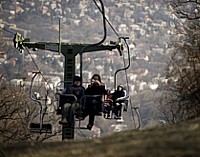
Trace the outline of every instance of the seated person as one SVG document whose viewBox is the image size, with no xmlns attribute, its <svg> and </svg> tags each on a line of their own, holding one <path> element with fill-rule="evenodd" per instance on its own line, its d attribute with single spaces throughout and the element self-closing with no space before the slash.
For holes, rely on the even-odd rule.
<svg viewBox="0 0 200 157">
<path fill-rule="evenodd" d="M 62 113 L 62 120 L 58 123 L 62 124 L 66 124 L 70 123 L 74 121 L 74 116 L 75 110 L 81 109 L 80 108 L 80 100 L 81 98 L 84 94 L 85 89 L 82 85 L 81 87 L 81 78 L 79 76 L 75 76 L 73 80 L 73 84 L 71 84 L 67 86 L 66 87 L 62 93 L 63 94 L 74 94 L 71 96 L 66 96 L 65 99 L 67 99 L 65 104 L 63 105 L 62 106 L 61 115 Z M 76 100 L 75 101 L 73 96 L 74 95 Z"/>
<path fill-rule="evenodd" d="M 113 94 L 112 98 L 114 107 L 114 112 L 116 120 L 117 119 L 121 119 L 123 114 L 124 108 L 126 104 L 126 102 L 128 98 L 128 96 L 126 96 L 126 91 L 123 87 L 122 85 L 118 85 L 117 89 Z"/>
<path fill-rule="evenodd" d="M 109 118 L 110 116 L 110 112 L 113 108 L 113 102 L 112 97 L 113 93 L 111 93 L 108 89 L 107 93 L 106 98 L 104 101 L 104 106 L 103 110 L 104 114 L 104 118 Z"/>
<path fill-rule="evenodd" d="M 89 122 L 87 126 L 88 129 L 91 130 L 94 124 L 95 116 L 97 114 L 100 112 L 102 112 L 102 103 L 103 105 L 102 96 L 106 94 L 105 85 L 101 82 L 101 78 L 100 75 L 96 74 L 94 74 L 91 79 L 91 83 L 85 91 L 85 95 L 95 95 L 98 97 L 90 97 L 86 98 L 86 103 L 85 110 L 86 116 L 89 115 Z"/>
</svg>

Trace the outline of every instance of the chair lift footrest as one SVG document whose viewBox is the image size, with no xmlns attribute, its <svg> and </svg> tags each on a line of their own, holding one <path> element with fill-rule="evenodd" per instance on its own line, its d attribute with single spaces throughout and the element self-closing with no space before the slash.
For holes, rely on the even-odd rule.
<svg viewBox="0 0 200 157">
<path fill-rule="evenodd" d="M 31 123 L 29 127 L 29 128 L 31 132 L 40 133 L 52 133 L 52 125 L 50 124 L 49 123 L 40 125 L 40 123 Z"/>
</svg>

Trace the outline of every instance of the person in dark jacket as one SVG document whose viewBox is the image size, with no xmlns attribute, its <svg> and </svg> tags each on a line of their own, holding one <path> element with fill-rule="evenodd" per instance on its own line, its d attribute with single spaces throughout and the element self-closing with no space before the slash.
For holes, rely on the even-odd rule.
<svg viewBox="0 0 200 157">
<path fill-rule="evenodd" d="M 66 103 L 63 105 L 62 106 L 61 115 L 62 113 L 62 120 L 58 123 L 62 124 L 66 124 L 70 123 L 74 121 L 74 116 L 75 110 L 81 109 L 80 108 L 80 101 L 82 96 L 84 95 L 85 89 L 81 84 L 81 78 L 78 76 L 74 76 L 73 83 L 74 84 L 67 85 L 65 89 L 63 90 L 62 95 L 67 95 L 64 98 Z"/>
<path fill-rule="evenodd" d="M 82 86 L 81 85 L 81 78 L 78 76 L 74 76 L 73 82 L 74 83 L 67 86 L 66 87 L 63 91 L 62 94 L 72 94 L 76 96 L 77 100 L 77 102 L 80 102 L 81 97 L 84 95 L 85 88 Z"/>
<path fill-rule="evenodd" d="M 101 78 L 100 75 L 96 74 L 94 74 L 91 79 L 91 83 L 85 91 L 85 95 L 88 95 L 88 97 L 86 97 L 86 101 L 85 110 L 86 115 L 89 115 L 89 122 L 87 126 L 88 129 L 91 130 L 94 124 L 95 116 L 101 114 L 102 111 L 103 97 L 104 96 L 106 95 L 105 85 L 101 82 Z"/>
<path fill-rule="evenodd" d="M 123 87 L 122 85 L 118 85 L 117 89 L 113 94 L 112 98 L 114 107 L 114 112 L 116 120 L 117 119 L 122 119 L 122 118 L 124 107 L 126 104 L 126 100 L 127 102 L 128 97 L 126 93 L 126 91 Z"/>
</svg>

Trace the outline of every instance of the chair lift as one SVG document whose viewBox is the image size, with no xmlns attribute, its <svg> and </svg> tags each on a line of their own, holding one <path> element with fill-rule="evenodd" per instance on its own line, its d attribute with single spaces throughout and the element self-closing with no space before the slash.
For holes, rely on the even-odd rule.
<svg viewBox="0 0 200 157">
<path fill-rule="evenodd" d="M 106 119 L 113 119 L 113 115 L 115 108 L 113 104 L 112 95 L 114 93 L 109 93 L 107 96 L 107 98 L 104 102 L 104 106 L 103 111 L 105 120 Z M 126 71 L 130 66 L 130 60 L 129 63 L 126 67 L 121 68 L 117 70 L 116 71 L 114 77 L 114 89 L 116 89 L 117 85 L 117 73 L 121 71 Z M 123 108 L 123 111 L 120 112 L 127 111 L 128 107 L 129 95 L 127 95 L 124 101 L 125 105 Z M 120 56 L 122 56 L 123 47 L 122 43 L 119 48 Z M 122 37 L 120 39 L 119 37 L 119 42 L 120 44 L 122 39 L 124 39 L 125 40 L 129 38 L 127 37 Z"/>
<path fill-rule="evenodd" d="M 29 92 L 31 99 L 37 103 L 38 103 L 39 107 L 39 119 L 37 123 L 33 123 L 32 121 L 35 115 L 35 114 L 33 115 L 29 124 L 28 129 L 31 131 L 29 132 L 38 133 L 52 133 L 52 125 L 49 123 L 44 123 L 43 118 L 44 120 L 45 110 L 46 110 L 39 99 L 37 97 L 33 97 L 32 92 L 33 84 L 35 77 L 41 72 L 33 72 L 34 76 L 33 76 L 31 81 L 30 92 Z"/>
<path fill-rule="evenodd" d="M 87 102 L 87 100 L 91 98 L 95 98 L 100 97 L 102 99 L 103 99 L 102 95 L 83 95 L 80 100 L 79 106 L 80 105 L 78 109 L 74 110 L 73 108 L 69 108 L 68 112 L 69 112 L 68 116 L 67 118 L 68 122 L 73 122 L 69 125 L 70 127 L 71 128 L 68 128 L 69 132 L 73 132 L 73 129 L 88 129 L 85 127 L 81 126 L 81 121 L 85 119 L 86 115 L 87 117 L 89 113 L 87 110 L 87 106 L 86 108 Z M 65 82 L 66 81 L 62 81 L 58 83 L 56 89 L 56 94 L 58 97 L 57 103 L 58 102 L 57 108 L 57 113 L 58 115 L 62 115 L 62 111 L 63 107 L 62 106 L 66 103 L 68 103 L 72 105 L 73 103 L 77 102 L 77 99 L 75 95 L 71 94 L 62 94 L 62 91 L 57 87 L 61 84 Z M 100 109 L 95 112 L 95 116 L 102 116 L 102 111 L 103 105 L 98 107 L 100 107 Z M 79 121 L 77 128 L 73 127 L 75 126 L 75 121 Z M 64 124 L 59 123 L 62 125 Z"/>
<path fill-rule="evenodd" d="M 72 43 L 74 44 L 68 43 L 61 43 L 60 37 L 59 39 L 59 43 L 49 42 L 30 42 L 30 39 L 24 39 L 18 32 L 15 36 L 13 40 L 15 48 L 17 48 L 21 53 L 26 47 L 26 49 L 30 49 L 31 48 L 34 50 L 38 49 L 47 50 L 58 53 L 63 55 L 65 59 L 64 70 L 64 81 L 68 82 L 64 84 L 64 88 L 68 83 L 72 83 L 73 79 L 73 77 L 75 74 L 75 67 L 76 69 L 75 62 L 75 58 L 79 53 L 80 57 L 80 76 L 82 79 L 82 54 L 87 52 L 91 52 L 107 50 L 111 50 L 115 49 L 119 50 L 120 55 L 121 53 L 121 46 L 119 42 L 110 43 L 109 45 L 103 45 L 104 40 L 105 42 L 106 36 L 106 19 L 105 15 L 104 6 L 102 0 L 99 0 L 99 1 L 101 5 L 101 10 L 103 17 L 104 35 L 103 39 L 99 42 L 94 44 L 88 44 Z M 29 127 L 31 131 L 46 132 L 51 132 L 52 126 L 49 124 L 44 124 L 43 122 L 44 114 L 43 107 L 40 101 L 41 100 L 35 99 L 31 94 L 31 99 L 38 103 L 40 107 L 40 115 L 39 122 L 37 123 L 30 123 Z M 62 125 L 62 140 L 67 139 L 73 139 L 74 137 L 74 127 L 70 127 L 67 125 Z M 97 2 L 94 0 L 95 4 Z M 34 78 L 37 75 L 35 74 Z"/>
<path fill-rule="evenodd" d="M 113 117 L 114 110 L 115 110 L 112 99 L 111 100 L 112 94 L 110 94 L 109 96 L 108 94 L 108 98 L 109 99 L 105 100 L 104 105 L 104 118 L 108 119 L 112 119 Z M 129 65 L 125 66 L 125 61 L 124 63 L 124 67 L 120 69 L 119 69 L 115 72 L 114 79 L 114 89 L 116 89 L 117 85 L 117 73 L 121 71 L 125 71 L 126 73 L 126 71 L 130 66 L 130 56 L 129 47 L 127 43 L 126 39 L 128 39 L 128 37 L 122 37 L 118 40 L 120 40 L 119 42 L 120 44 L 122 39 L 123 39 L 127 47 L 128 51 L 128 55 L 129 61 L 128 59 L 128 64 Z M 137 129 L 139 129 L 141 125 L 141 118 L 140 114 L 139 109 L 138 107 L 133 107 L 132 104 L 131 105 L 131 109 L 134 122 L 136 130 Z M 121 113 L 125 112 L 129 109 L 128 108 L 129 101 L 131 102 L 129 94 L 129 91 L 127 97 L 124 102 L 125 104 L 126 105 L 121 107 L 125 107 L 121 109 Z M 138 122 L 138 126 L 136 127 L 135 119 L 133 114 L 133 110 L 135 111 L 137 118 Z M 123 119 L 118 119 L 117 122 L 123 122 Z M 127 73 L 126 75 L 126 80 L 127 78 Z M 128 86 L 128 81 L 127 83 L 127 88 Z M 119 54 L 122 56 L 122 53 Z M 123 50 L 119 51 L 122 52 L 122 51 Z M 127 90 L 129 90 L 128 88 Z"/>
<path fill-rule="evenodd" d="M 130 101 L 132 114 L 135 126 L 135 129 L 139 129 L 141 126 L 141 118 L 139 110 L 139 107 L 135 106 L 132 106 L 131 100 L 129 94 L 129 92 L 127 96 L 126 106 L 127 108 L 124 108 L 123 111 L 127 111 L 128 108 L 128 101 Z M 127 89 L 128 87 L 127 91 L 129 91 L 128 81 L 127 76 L 126 70 L 130 67 L 130 52 L 128 44 L 126 40 L 129 38 L 127 37 L 124 37 L 120 38 L 120 40 L 124 40 L 125 45 L 127 46 L 128 56 L 128 64 L 129 65 L 125 66 L 125 60 L 124 63 L 124 68 L 118 69 L 115 73 L 114 80 L 115 78 L 114 82 L 114 86 L 116 90 L 117 80 L 116 82 L 117 78 L 117 73 L 124 70 L 126 75 L 125 74 L 126 78 L 127 82 L 126 81 L 127 85 Z M 136 128 L 136 125 L 134 116 L 133 112 L 135 111 L 137 118 L 138 122 L 138 126 Z"/>
<path fill-rule="evenodd" d="M 105 120 L 106 119 L 113 119 L 113 115 L 115 111 L 115 109 L 112 98 L 112 94 L 110 93 L 107 95 L 107 99 L 104 100 L 103 112 Z M 127 111 L 128 107 L 129 96 L 127 96 L 123 99 L 125 99 L 123 103 L 126 105 L 122 106 L 123 107 L 121 112 L 123 113 L 123 111 Z"/>
</svg>

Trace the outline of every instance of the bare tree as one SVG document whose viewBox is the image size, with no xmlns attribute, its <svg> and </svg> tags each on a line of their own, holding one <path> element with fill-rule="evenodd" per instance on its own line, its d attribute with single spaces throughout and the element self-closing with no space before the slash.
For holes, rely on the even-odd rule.
<svg viewBox="0 0 200 157">
<path fill-rule="evenodd" d="M 180 18 L 186 18 L 190 20 L 200 19 L 200 1 L 198 0 L 166 0 L 169 2 L 170 6 L 174 13 L 178 14 Z"/>
<path fill-rule="evenodd" d="M 28 94 L 27 94 L 29 91 L 23 87 L 19 86 L 14 86 L 5 82 L 5 81 L 1 79 L 0 82 L 1 86 L 0 87 L 1 96 L 0 97 L 0 143 L 7 143 L 25 141 L 44 141 L 53 137 L 59 133 L 60 132 L 59 127 L 56 131 L 55 129 L 52 134 L 42 133 L 44 134 L 32 133 L 31 133 L 28 127 L 31 120 L 36 114 L 34 113 L 38 112 L 38 109 L 37 104 L 31 101 Z M 56 124 L 56 119 L 55 122 Z"/>
<path fill-rule="evenodd" d="M 29 106 L 30 107 L 31 106 L 26 95 L 25 91 L 19 88 L 14 88 L 10 85 L 7 84 L 1 80 L 1 85 L 0 92 L 1 90 L 0 105 L 0 141 L 4 143 L 9 142 L 15 142 L 30 139 L 30 135 L 27 129 L 27 125 L 29 120 L 30 114 L 31 109 L 26 108 Z"/>
<path fill-rule="evenodd" d="M 166 119 L 170 122 L 176 122 L 192 118 L 199 117 L 200 115 L 200 99 L 198 95 L 200 94 L 200 53 L 199 55 L 200 47 L 200 32 L 199 34 L 200 25 L 198 20 L 200 16 L 196 13 L 194 15 L 191 9 L 185 17 L 187 22 L 182 26 L 182 32 L 181 36 L 176 35 L 173 39 L 172 43 L 173 52 L 170 58 L 170 62 L 167 71 L 167 75 L 166 75 L 169 80 L 168 85 L 165 89 L 161 103 L 162 104 L 160 107 L 162 112 Z M 197 7 L 197 10 L 199 5 L 199 1 L 191 1 L 170 1 L 173 7 L 177 14 L 186 15 L 184 6 L 185 4 Z"/>
<path fill-rule="evenodd" d="M 53 134 L 34 134 L 29 131 L 28 126 L 32 118 L 38 111 L 38 104 L 32 101 L 30 98 L 29 92 L 29 88 L 25 88 L 24 86 L 21 86 L 21 84 L 17 86 L 12 84 L 4 79 L 5 78 L 9 78 L 8 75 L 8 71 L 13 74 L 14 68 L 16 68 L 17 67 L 4 66 L 4 64 L 2 64 L 2 73 L 0 73 L 0 94 L 1 92 L 0 99 L 0 143 L 7 143 L 25 141 L 43 141 L 53 137 L 60 131 L 58 127 L 58 131 L 54 131 Z M 8 52 L 12 51 L 13 48 L 3 40 L 0 40 L 0 50 L 7 53 Z M 45 96 L 49 96 L 50 94 L 52 95 L 53 94 L 47 92 Z M 0 39 L 4 38 L 0 34 Z M 42 91 L 41 88 L 38 90 Z M 56 123 L 56 119 L 55 122 L 53 123 Z"/>
</svg>

